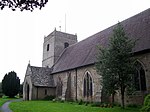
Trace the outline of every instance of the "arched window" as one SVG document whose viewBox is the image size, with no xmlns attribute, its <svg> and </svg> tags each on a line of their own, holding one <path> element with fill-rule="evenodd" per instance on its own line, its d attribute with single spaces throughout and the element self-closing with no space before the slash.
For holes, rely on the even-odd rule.
<svg viewBox="0 0 150 112">
<path fill-rule="evenodd" d="M 135 70 L 134 79 L 135 89 L 138 91 L 145 91 L 146 89 L 146 85 L 145 72 L 142 66 L 139 62 L 136 62 L 135 65 L 136 69 Z"/>
<path fill-rule="evenodd" d="M 89 73 L 87 72 L 84 78 L 84 83 L 83 84 L 84 92 L 83 90 L 84 97 L 88 97 L 94 95 L 92 94 L 93 92 L 93 86 L 92 79 Z"/>
<path fill-rule="evenodd" d="M 49 44 L 47 44 L 47 51 L 49 51 Z"/>
<path fill-rule="evenodd" d="M 64 48 L 65 48 L 69 47 L 69 43 L 65 42 L 64 44 Z"/>
</svg>

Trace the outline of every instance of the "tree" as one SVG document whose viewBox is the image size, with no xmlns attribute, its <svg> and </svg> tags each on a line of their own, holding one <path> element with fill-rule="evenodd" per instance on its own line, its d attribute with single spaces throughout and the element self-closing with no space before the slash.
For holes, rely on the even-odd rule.
<svg viewBox="0 0 150 112">
<path fill-rule="evenodd" d="M 110 56 L 110 52 L 108 52 L 108 48 L 103 48 L 100 46 L 98 47 L 100 52 L 99 53 L 97 57 L 98 63 L 97 61 L 96 66 L 98 74 L 102 75 L 102 79 L 101 82 L 103 83 L 101 83 L 103 87 L 103 93 L 108 96 L 112 95 L 110 96 L 112 96 L 111 99 L 112 107 L 114 103 L 114 98 L 115 92 L 118 88 L 116 84 L 117 82 L 115 78 L 116 78 L 114 73 L 113 75 L 110 70 L 110 60 L 111 62 Z"/>
<path fill-rule="evenodd" d="M 123 109 L 124 107 L 124 98 L 125 90 L 130 91 L 133 86 L 132 87 L 133 83 L 134 63 L 134 60 L 132 50 L 135 44 L 132 40 L 128 38 L 124 30 L 123 26 L 119 23 L 118 23 L 117 27 L 113 30 L 113 34 L 110 38 L 110 40 L 109 44 L 107 48 L 104 48 L 100 47 L 99 49 L 99 53 L 97 57 L 97 61 L 96 65 L 97 71 L 101 76 L 102 74 L 102 82 L 105 93 L 112 94 L 113 97 L 115 92 L 117 90 L 119 90 L 121 94 L 121 102 Z"/>
<path fill-rule="evenodd" d="M 24 83 L 20 84 L 19 95 L 21 98 L 23 94 L 23 84 Z"/>
<path fill-rule="evenodd" d="M 18 76 L 17 78 L 17 74 L 13 71 L 10 72 L 4 76 L 3 80 L 2 81 L 2 90 L 5 95 L 10 97 L 11 98 L 12 98 L 16 95 L 18 94 L 20 87 L 20 80 Z"/>
<path fill-rule="evenodd" d="M 0 93 L 2 93 L 2 83 L 0 81 Z"/>
<path fill-rule="evenodd" d="M 47 0 L 0 0 L 0 7 L 2 11 L 5 7 L 11 8 L 14 12 L 17 8 L 21 10 L 19 11 L 28 10 L 32 11 L 36 8 L 39 8 L 40 9 L 45 6 L 45 4 L 49 1 Z"/>
<path fill-rule="evenodd" d="M 3 95 L 2 90 L 2 83 L 0 81 L 0 99 Z"/>
</svg>

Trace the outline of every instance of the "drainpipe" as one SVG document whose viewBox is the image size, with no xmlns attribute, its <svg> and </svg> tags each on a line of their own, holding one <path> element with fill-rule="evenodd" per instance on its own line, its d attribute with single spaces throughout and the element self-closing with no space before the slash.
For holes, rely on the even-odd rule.
<svg viewBox="0 0 150 112">
<path fill-rule="evenodd" d="M 77 68 L 75 69 L 76 81 L 76 97 L 75 98 L 77 102 Z"/>
</svg>

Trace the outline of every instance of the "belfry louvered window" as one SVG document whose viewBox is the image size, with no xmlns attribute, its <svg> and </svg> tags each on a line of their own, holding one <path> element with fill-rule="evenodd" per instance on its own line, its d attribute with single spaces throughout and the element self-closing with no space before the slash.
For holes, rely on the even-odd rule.
<svg viewBox="0 0 150 112">
<path fill-rule="evenodd" d="M 87 97 L 92 96 L 93 90 L 93 86 L 92 79 L 89 73 L 87 72 L 84 78 L 84 82 L 83 86 L 84 90 L 83 88 L 84 92 L 83 90 L 84 97 Z"/>
<path fill-rule="evenodd" d="M 64 44 L 64 48 L 65 48 L 69 47 L 69 43 L 65 42 Z"/>
</svg>

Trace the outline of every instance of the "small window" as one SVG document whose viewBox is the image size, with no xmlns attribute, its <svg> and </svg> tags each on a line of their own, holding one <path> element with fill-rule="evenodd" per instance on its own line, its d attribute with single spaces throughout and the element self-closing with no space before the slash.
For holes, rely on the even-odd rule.
<svg viewBox="0 0 150 112">
<path fill-rule="evenodd" d="M 47 44 L 47 51 L 49 51 L 49 44 Z"/>
<path fill-rule="evenodd" d="M 69 45 L 69 43 L 65 42 L 64 44 L 64 48 L 67 48 Z"/>
<path fill-rule="evenodd" d="M 45 95 L 47 95 L 47 89 L 45 89 Z"/>
</svg>

